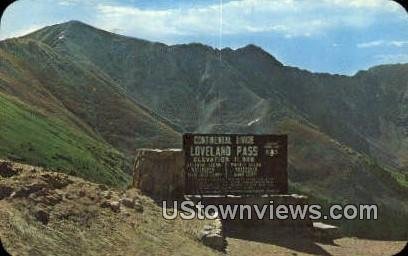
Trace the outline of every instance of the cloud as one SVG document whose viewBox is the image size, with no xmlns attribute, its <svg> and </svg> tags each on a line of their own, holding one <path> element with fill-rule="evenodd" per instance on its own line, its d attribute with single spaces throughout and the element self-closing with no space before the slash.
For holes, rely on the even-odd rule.
<svg viewBox="0 0 408 256">
<path fill-rule="evenodd" d="M 390 45 L 397 47 L 403 47 L 408 46 L 408 40 L 406 41 L 392 41 L 391 40 Z"/>
<path fill-rule="evenodd" d="M 324 0 L 320 1 L 310 0 L 299 1 L 295 0 L 243 0 L 224 2 L 222 8 L 217 4 L 211 4 L 206 6 L 177 8 L 171 8 L 163 10 L 151 9 L 142 9 L 138 7 L 114 4 L 100 4 L 96 6 L 97 12 L 96 25 L 109 30 L 120 29 L 128 35 L 133 35 L 150 39 L 162 40 L 168 37 L 180 35 L 204 35 L 217 36 L 222 22 L 222 33 L 226 35 L 234 35 L 246 33 L 275 33 L 287 37 L 308 37 L 322 34 L 337 28 L 366 28 L 381 19 L 381 15 L 391 14 L 398 16 L 398 13 L 405 15 L 399 6 L 391 1 L 383 0 Z"/>
<path fill-rule="evenodd" d="M 67 6 L 71 6 L 76 5 L 81 2 L 79 1 L 81 0 L 59 0 L 58 3 L 60 5 Z"/>
<path fill-rule="evenodd" d="M 399 7 L 398 4 L 394 3 L 391 1 L 386 1 L 389 3 L 387 3 L 383 0 L 324 0 L 324 2 L 329 3 L 336 5 L 340 7 L 344 7 L 349 8 L 347 7 L 358 8 L 376 8 L 374 9 L 381 8 L 386 8 L 394 10 L 396 10 L 400 9 L 400 5 Z"/>
<path fill-rule="evenodd" d="M 373 41 L 361 43 L 357 44 L 357 47 L 360 48 L 368 48 L 373 47 L 380 46 L 384 45 L 385 42 L 382 40 L 375 40 L 377 41 Z"/>
<path fill-rule="evenodd" d="M 377 41 L 373 41 L 361 43 L 357 44 L 357 47 L 360 48 L 369 48 L 383 46 L 399 47 L 403 47 L 408 46 L 408 40 L 406 41 L 393 41 L 375 40 Z"/>
</svg>

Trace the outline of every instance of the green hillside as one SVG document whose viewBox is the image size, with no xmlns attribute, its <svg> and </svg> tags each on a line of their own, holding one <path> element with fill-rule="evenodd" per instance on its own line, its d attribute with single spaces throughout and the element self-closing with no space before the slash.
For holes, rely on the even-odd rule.
<svg viewBox="0 0 408 256">
<path fill-rule="evenodd" d="M 117 185 L 122 185 L 128 182 L 128 175 L 134 151 L 137 147 L 177 145 L 179 134 L 125 95 L 119 87 L 104 74 L 90 68 L 86 69 L 74 60 L 62 56 L 45 44 L 29 39 L 13 39 L 0 42 L 0 90 L 5 110 L 0 113 L 3 117 L 1 124 L 0 158 L 9 158 L 32 164 L 59 169 L 66 172 L 71 172 L 94 181 Z"/>
<path fill-rule="evenodd" d="M 31 163 L 41 166 L 46 166 L 54 169 L 61 170 L 74 175 L 98 182 L 114 185 L 125 185 L 129 176 L 122 171 L 125 163 L 123 155 L 107 144 L 97 140 L 87 135 L 83 131 L 71 127 L 63 121 L 56 118 L 50 118 L 37 111 L 31 107 L 24 104 L 18 100 L 0 93 L 0 157 Z"/>
</svg>

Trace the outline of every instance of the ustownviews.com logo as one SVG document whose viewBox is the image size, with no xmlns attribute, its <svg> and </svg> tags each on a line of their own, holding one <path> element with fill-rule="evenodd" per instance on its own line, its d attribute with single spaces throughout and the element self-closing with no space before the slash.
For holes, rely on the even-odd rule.
<svg viewBox="0 0 408 256">
<path fill-rule="evenodd" d="M 180 203 L 176 201 L 169 205 L 166 201 L 162 201 L 162 217 L 168 220 L 176 219 L 178 216 L 183 219 L 187 220 L 196 218 L 199 219 L 214 219 L 219 218 L 224 220 L 228 219 L 232 220 L 236 219 L 245 220 L 256 219 L 287 220 L 306 219 L 317 220 L 321 219 L 328 220 L 326 219 L 337 220 L 342 219 L 353 220 L 357 219 L 364 220 L 377 220 L 378 216 L 378 206 L 374 204 L 346 204 L 348 205 L 332 204 L 328 210 L 328 214 L 322 214 L 323 207 L 318 204 L 306 204 L 302 205 L 286 204 L 282 204 L 274 205 L 274 201 L 269 201 L 269 204 L 260 205 L 254 204 L 218 204 L 220 205 L 208 204 L 204 205 L 201 201 L 197 203 L 190 201 L 183 201 Z"/>
</svg>

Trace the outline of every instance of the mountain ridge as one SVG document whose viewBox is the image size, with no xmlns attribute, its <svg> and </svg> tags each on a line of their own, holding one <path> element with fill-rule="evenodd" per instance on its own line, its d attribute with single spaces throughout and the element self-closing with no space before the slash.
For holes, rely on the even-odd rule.
<svg viewBox="0 0 408 256">
<path fill-rule="evenodd" d="M 285 65 L 279 62 L 272 54 L 253 43 L 249 43 L 243 46 L 234 49 L 227 47 L 220 49 L 209 46 L 199 42 L 182 43 L 174 44 L 166 44 L 161 42 L 144 39 L 137 37 L 130 36 L 119 34 L 101 29 L 94 26 L 78 20 L 72 20 L 60 23 L 46 26 L 38 30 L 34 31 L 22 36 L 15 38 L 21 38 L 30 37 L 37 33 L 41 31 L 58 27 L 60 28 L 64 27 L 75 26 L 84 28 L 85 27 L 92 30 L 96 30 L 119 38 L 124 38 L 137 41 L 169 47 L 199 46 L 209 49 L 215 52 L 233 52 L 245 50 L 256 50 L 260 51 L 265 54 L 270 56 L 283 66 L 296 69 L 318 75 L 325 75 L 347 77 L 353 77 L 357 75 L 357 73 L 362 72 L 368 71 L 377 67 L 388 66 L 393 66 L 406 65 L 407 63 L 381 64 L 376 65 L 363 69 L 357 71 L 352 75 L 333 73 L 327 72 L 311 71 L 307 69 L 299 67 L 289 65 Z M 9 38 L 0 41 L 5 41 L 13 38 Z M 37 40 L 41 40 L 38 37 Z"/>
<path fill-rule="evenodd" d="M 358 85 L 352 80 L 357 79 L 368 80 L 367 83 L 374 83 L 371 77 L 382 70 L 391 70 L 400 69 L 403 73 L 408 65 L 401 64 L 385 65 L 373 67 L 365 71 L 359 71 L 353 76 L 332 75 L 324 73 L 314 73 L 289 66 L 285 66 L 268 53 L 257 46 L 251 44 L 235 50 L 219 50 L 197 43 L 168 46 L 164 44 L 133 38 L 128 42 L 126 37 L 107 32 L 78 21 L 72 21 L 47 27 L 23 37 L 27 39 L 39 40 L 57 51 L 65 57 L 69 57 L 95 69 L 100 69 L 96 73 L 106 75 L 106 79 L 112 79 L 119 89 L 123 89 L 125 94 L 129 94 L 135 103 L 159 117 L 178 131 L 186 131 L 180 123 L 190 121 L 176 116 L 171 117 L 172 113 L 164 112 L 145 100 L 161 101 L 158 97 L 152 98 L 143 91 L 148 84 L 164 84 L 154 86 L 160 89 L 167 83 L 164 79 L 156 79 L 149 77 L 151 81 L 147 81 L 144 77 L 147 72 L 155 72 L 151 63 L 160 60 L 164 62 L 165 69 L 172 71 L 167 73 L 151 74 L 157 76 L 162 76 L 179 83 L 187 85 L 186 90 L 196 90 L 196 84 L 205 84 L 208 76 L 219 77 L 218 71 L 224 74 L 231 73 L 229 80 L 240 81 L 235 85 L 229 85 L 230 90 L 254 95 L 254 103 L 263 99 L 272 97 L 272 101 L 278 101 L 276 97 L 283 99 L 288 102 L 289 108 L 304 109 L 309 105 L 290 91 L 299 89 L 309 95 L 317 90 L 316 96 L 324 90 L 350 90 L 345 94 L 352 97 L 356 90 L 360 90 Z M 229 82 L 218 80 L 202 92 L 196 97 L 210 97 L 217 96 L 220 102 L 213 102 L 214 107 L 213 112 L 224 116 L 219 108 L 226 108 L 222 104 L 225 100 L 222 95 Z M 90 32 L 95 39 L 107 34 L 112 42 L 94 42 L 89 38 L 91 45 L 87 48 L 78 32 L 64 44 L 67 38 L 60 38 L 62 33 L 73 33 L 68 30 L 78 31 L 85 30 L 86 37 L 91 37 Z M 105 51 L 106 57 L 91 53 L 94 43 L 99 44 L 102 50 L 110 46 L 110 51 Z M 115 56 L 110 53 L 118 46 L 122 47 L 121 52 L 134 51 L 136 56 Z M 314 118 L 313 123 L 319 123 L 319 127 L 326 126 L 322 121 L 310 116 L 310 111 L 317 111 L 312 109 L 308 109 L 301 115 L 308 119 Z M 305 83 L 310 85 L 300 87 L 296 85 L 297 77 L 308 77 Z M 151 59 L 135 65 L 133 61 L 147 56 Z M 193 116 L 188 118 L 203 118 L 198 109 L 192 109 L 198 116 Z M 365 96 L 376 93 L 368 88 L 364 90 Z M 354 140 L 360 137 L 364 130 L 355 132 Z M 356 84 L 347 89 L 344 84 L 351 81 Z M 260 83 L 247 86 L 251 81 L 259 79 Z M 177 81 L 180 71 L 183 75 L 184 81 Z M 378 131 L 372 130 L 373 136 L 380 136 Z M 219 61 L 217 53 L 225 53 Z M 197 124 L 192 126 L 186 130 L 197 129 Z M 336 131 L 324 131 L 336 136 Z M 144 49 L 149 48 L 144 52 L 138 53 L 138 49 Z M 401 117 L 399 123 L 404 123 L 405 118 Z M 189 57 L 180 60 L 179 55 Z M 136 70 L 130 66 L 141 67 Z M 112 62 L 118 62 L 110 65 L 108 59 Z M 223 82 L 222 88 L 217 84 Z M 252 120 L 245 120 L 246 124 Z M 379 127 L 377 124 L 370 127 Z M 367 144 L 365 151 L 369 150 Z M 335 87 L 332 83 L 339 84 Z M 79 52 L 75 50 L 83 48 Z M 272 91 L 269 87 L 275 87 Z M 97 34 L 102 31 L 102 35 Z M 322 79 L 323 84 L 319 84 Z M 278 84 L 288 84 L 283 86 Z"/>
</svg>

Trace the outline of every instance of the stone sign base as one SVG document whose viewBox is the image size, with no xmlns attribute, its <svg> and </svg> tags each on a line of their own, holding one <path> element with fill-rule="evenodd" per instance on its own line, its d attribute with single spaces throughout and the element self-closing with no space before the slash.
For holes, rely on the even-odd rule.
<svg viewBox="0 0 408 256">
<path fill-rule="evenodd" d="M 307 197 L 305 196 L 294 194 L 290 195 L 279 195 L 247 196 L 226 196 L 216 195 L 208 196 L 192 195 L 186 196 L 186 199 L 193 201 L 196 205 L 199 201 L 203 205 L 220 205 L 224 206 L 229 205 L 232 207 L 237 204 L 237 217 L 234 219 L 227 218 L 221 220 L 225 223 L 236 223 L 240 225 L 274 225 L 296 227 L 304 227 L 313 228 L 313 221 L 309 218 L 307 213 L 305 219 L 298 218 L 292 219 L 289 211 L 285 214 L 290 217 L 286 219 L 278 219 L 276 212 L 276 208 L 280 205 L 285 205 L 288 207 L 292 205 L 291 207 L 302 206 L 308 204 Z M 259 219 L 253 205 L 257 205 L 260 213 L 262 210 L 264 205 L 266 209 L 263 219 Z M 239 218 L 240 209 L 243 205 L 247 205 L 251 206 L 250 211 L 251 219 L 249 219 L 249 210 L 247 209 L 242 210 L 244 214 L 242 219 Z M 273 218 L 270 218 L 272 212 Z"/>
<path fill-rule="evenodd" d="M 184 157 L 181 149 L 138 149 L 135 157 L 133 171 L 133 187 L 140 189 L 144 194 L 148 195 L 157 200 L 182 197 L 184 190 Z"/>
</svg>

